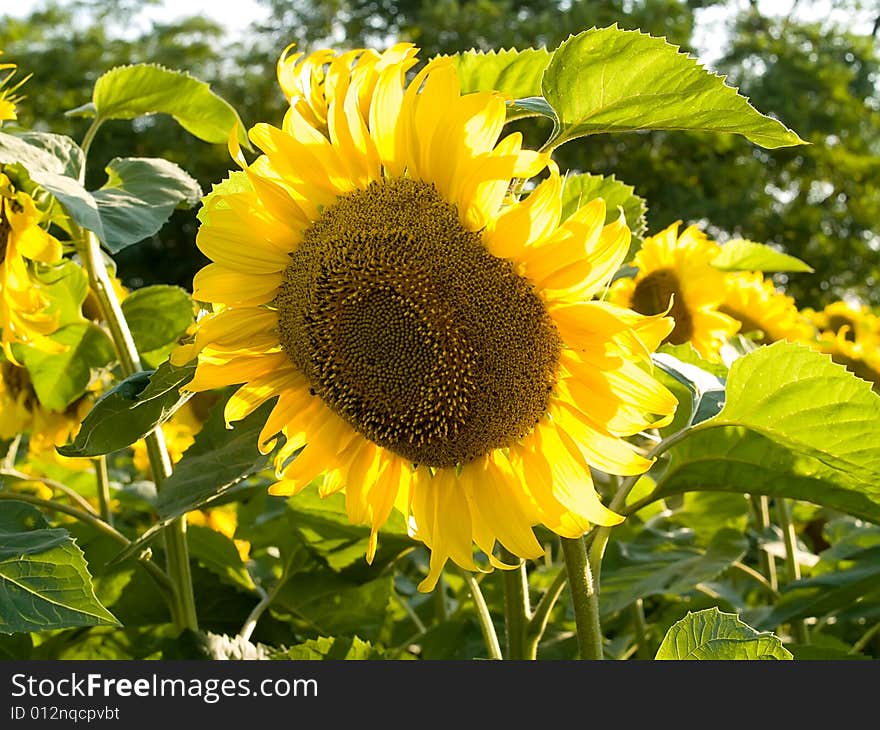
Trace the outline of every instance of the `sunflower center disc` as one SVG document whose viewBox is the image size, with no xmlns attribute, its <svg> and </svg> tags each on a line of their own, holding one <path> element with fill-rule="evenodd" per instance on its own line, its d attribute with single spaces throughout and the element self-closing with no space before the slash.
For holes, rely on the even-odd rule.
<svg viewBox="0 0 880 730">
<path fill-rule="evenodd" d="M 2 361 L 0 364 L 0 376 L 7 391 L 13 400 L 24 394 L 24 407 L 29 410 L 36 404 L 36 394 L 27 370 L 22 367 L 18 367 L 7 361 Z"/>
<path fill-rule="evenodd" d="M 849 328 L 844 335 L 844 339 L 854 342 L 856 338 L 855 333 L 855 324 L 852 320 L 845 316 L 837 314 L 829 317 L 828 324 L 828 329 L 836 333 L 845 326 Z"/>
<path fill-rule="evenodd" d="M 560 341 L 554 324 L 533 287 L 513 270 L 511 262 L 492 256 L 482 244 L 480 234 L 468 231 L 459 222 L 456 208 L 443 199 L 431 184 L 396 178 L 341 197 L 309 227 L 287 270 L 277 299 L 280 342 L 293 363 L 310 378 L 313 391 L 366 438 L 417 463 L 440 468 L 465 463 L 498 448 L 509 446 L 531 431 L 547 409 L 550 392 L 555 382 Z"/>
<path fill-rule="evenodd" d="M 632 309 L 641 314 L 654 315 L 665 312 L 673 294 L 674 300 L 669 314 L 674 320 L 674 328 L 665 341 L 675 345 L 683 344 L 691 339 L 694 332 L 692 318 L 687 308 L 678 278 L 674 272 L 668 269 L 659 269 L 648 274 L 637 283 L 632 298 Z"/>
</svg>

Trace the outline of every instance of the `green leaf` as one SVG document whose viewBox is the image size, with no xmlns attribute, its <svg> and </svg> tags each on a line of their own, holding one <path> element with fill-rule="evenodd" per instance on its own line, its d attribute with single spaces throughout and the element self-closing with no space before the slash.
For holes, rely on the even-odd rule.
<svg viewBox="0 0 880 730">
<path fill-rule="evenodd" d="M 227 429 L 223 414 L 225 400 L 216 404 L 204 426 L 176 466 L 172 475 L 164 484 L 157 501 L 157 509 L 163 521 L 167 521 L 208 503 L 245 477 L 267 467 L 270 462 L 270 456 L 261 454 L 257 447 L 258 437 L 275 403 L 273 399 Z"/>
<path fill-rule="evenodd" d="M 146 365 L 157 365 L 166 359 L 181 337 L 194 320 L 194 305 L 190 296 L 183 288 L 167 285 L 154 285 L 135 290 L 122 303 L 122 309 L 128 322 L 136 345 Z"/>
<path fill-rule="evenodd" d="M 689 612 L 687 616 L 674 624 L 666 634 L 655 656 L 655 660 L 792 660 L 792 655 L 783 645 L 779 638 L 768 632 L 758 632 L 740 620 L 736 614 L 723 613 L 715 607 L 693 613 Z"/>
<path fill-rule="evenodd" d="M 634 188 L 616 179 L 613 175 L 609 177 L 584 173 L 567 175 L 564 181 L 562 219 L 566 219 L 581 207 L 592 200 L 600 197 L 604 199 L 606 204 L 606 225 L 616 220 L 620 214 L 618 208 L 622 206 L 628 227 L 632 231 L 633 243 L 638 244 L 646 229 L 645 215 L 648 210 L 644 199 L 634 194 Z"/>
<path fill-rule="evenodd" d="M 804 142 L 779 122 L 758 112 L 721 77 L 708 72 L 693 59 L 665 41 L 637 31 L 622 30 L 615 26 L 599 29 L 593 28 L 571 37 L 558 47 L 545 71 L 542 82 L 543 95 L 558 114 L 560 128 L 554 140 L 556 145 L 589 134 L 657 129 L 740 133 L 753 143 L 769 148 L 796 145 Z"/>
<path fill-rule="evenodd" d="M 83 554 L 64 529 L 49 529 L 42 515 L 32 506 L 10 500 L 0 505 L 0 582 L 0 633 L 39 631 L 77 626 L 118 625 L 117 621 L 96 598 Z"/>
<path fill-rule="evenodd" d="M 472 50 L 457 54 L 452 57 L 458 73 L 463 94 L 477 91 L 494 90 L 508 94 L 514 101 L 508 107 L 508 121 L 536 114 L 527 106 L 519 106 L 518 99 L 541 96 L 541 78 L 552 55 L 545 49 L 526 48 L 522 50 L 510 49 L 494 50 L 487 52 Z"/>
<path fill-rule="evenodd" d="M 157 233 L 178 207 L 192 207 L 198 203 L 203 193 L 199 184 L 177 165 L 164 159 L 138 158 L 115 158 L 107 166 L 108 181 L 92 195 L 97 204 L 103 227 L 103 243 L 112 254 L 139 242 Z"/>
<path fill-rule="evenodd" d="M 168 69 L 156 64 L 138 64 L 113 68 L 96 80 L 92 101 L 99 119 L 131 119 L 144 115 L 159 113 L 169 114 L 185 129 L 198 138 L 210 143 L 225 143 L 234 126 L 238 124 L 240 144 L 251 150 L 244 131 L 244 126 L 234 108 L 226 101 L 212 91 L 209 85 L 185 73 Z"/>
<path fill-rule="evenodd" d="M 181 395 L 179 389 L 193 378 L 195 371 L 195 364 L 176 367 L 167 362 L 154 371 L 140 372 L 126 378 L 100 398 L 86 416 L 73 442 L 56 448 L 60 454 L 70 457 L 86 457 L 107 454 L 130 445 L 147 435 L 158 425 L 168 420 L 173 414 L 190 396 Z"/>
<path fill-rule="evenodd" d="M 42 172 L 65 175 L 67 160 L 58 157 L 36 140 L 27 138 L 21 135 L 12 135 L 0 131 L 0 164 L 22 164 L 30 174 Z"/>
<path fill-rule="evenodd" d="M 798 344 L 779 342 L 758 349 L 734 362 L 728 376 L 726 402 L 720 414 L 694 427 L 686 437 L 667 452 L 669 462 L 657 481 L 656 498 L 696 490 L 735 492 L 793 498 L 836 509 L 875 522 L 880 522 L 880 398 L 865 381 L 858 379 L 824 355 Z"/>
<path fill-rule="evenodd" d="M 190 555 L 204 567 L 220 578 L 224 583 L 252 592 L 255 588 L 253 581 L 247 571 L 234 542 L 223 534 L 209 527 L 197 525 L 187 525 L 187 539 Z"/>
<path fill-rule="evenodd" d="M 735 239 L 727 242 L 721 246 L 721 250 L 712 262 L 713 267 L 726 271 L 798 272 L 813 272 L 812 268 L 803 261 L 793 256 L 783 253 L 768 245 L 743 239 Z"/>
<path fill-rule="evenodd" d="M 64 351 L 52 354 L 29 346 L 18 350 L 29 372 L 34 389 L 41 404 L 49 410 L 62 411 L 83 395 L 92 378 L 92 369 L 102 368 L 115 359 L 115 350 L 109 336 L 94 322 L 80 322 L 65 326 L 50 336 L 51 340 L 65 347 Z"/>
<path fill-rule="evenodd" d="M 308 660 L 362 660 L 381 659 L 385 658 L 383 651 L 373 646 L 370 642 L 364 641 L 356 636 L 352 637 L 328 637 L 322 636 L 291 647 L 272 656 L 273 659 Z"/>
<path fill-rule="evenodd" d="M 606 616 L 624 608 L 639 599 L 655 595 L 680 594 L 693 590 L 698 584 L 712 580 L 745 554 L 748 544 L 744 536 L 736 530 L 722 529 L 715 534 L 704 552 L 687 549 L 663 550 L 651 549 L 647 559 L 634 559 L 630 564 L 617 567 L 603 575 L 601 610 Z M 627 553 L 636 558 L 639 554 L 635 546 L 628 546 Z"/>
<path fill-rule="evenodd" d="M 42 292 L 51 300 L 47 312 L 57 318 L 59 328 L 67 325 L 84 321 L 82 307 L 88 295 L 89 289 L 87 274 L 80 265 L 69 259 L 65 259 L 55 264 L 41 264 L 35 267 L 35 276 L 44 286 Z"/>
<path fill-rule="evenodd" d="M 352 566 L 366 565 L 364 560 L 370 532 L 369 527 L 352 524 L 348 518 L 343 494 L 335 494 L 321 499 L 316 488 L 308 488 L 288 500 L 288 508 L 293 515 L 291 523 L 309 549 L 322 557 L 333 570 L 341 571 Z M 373 561 L 372 571 L 380 571 L 403 552 L 414 547 L 416 543 L 408 536 L 405 523 L 400 513 L 395 510 L 386 522 L 379 534 L 377 553 Z"/>
<path fill-rule="evenodd" d="M 77 179 L 84 164 L 84 156 L 82 150 L 73 139 L 64 135 L 45 132 L 30 131 L 16 133 L 17 137 L 32 146 L 43 150 L 51 155 L 59 164 L 52 163 L 52 168 L 45 171 L 53 172 Z"/>
</svg>

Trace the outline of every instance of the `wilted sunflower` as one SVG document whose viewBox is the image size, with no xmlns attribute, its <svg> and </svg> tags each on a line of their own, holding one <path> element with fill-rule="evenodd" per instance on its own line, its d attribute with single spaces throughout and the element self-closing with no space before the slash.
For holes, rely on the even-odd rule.
<svg viewBox="0 0 880 730">
<path fill-rule="evenodd" d="M 213 190 L 200 212 L 199 248 L 214 261 L 195 276 L 194 298 L 214 304 L 215 313 L 200 320 L 194 343 L 178 349 L 172 361 L 182 364 L 199 354 L 198 369 L 188 388 L 196 391 L 244 383 L 226 404 L 226 421 L 238 421 L 270 398 L 278 398 L 259 438 L 266 451 L 280 431 L 287 439 L 277 456 L 275 494 L 293 494 L 318 478 L 321 495 L 344 489 L 349 519 L 372 527 L 367 559 L 374 557 L 377 532 L 395 505 L 412 519 L 416 536 L 431 549 L 430 572 L 419 588 L 432 590 L 447 559 L 475 571 L 474 542 L 497 567 L 496 541 L 521 558 L 544 553 L 531 528 L 540 523 L 568 538 L 582 535 L 591 523 L 611 525 L 622 519 L 604 506 L 592 485 L 590 467 L 621 475 L 643 473 L 651 464 L 622 438 L 668 420 L 677 402 L 640 366 L 672 328 L 669 318 L 649 317 L 590 298 L 604 287 L 627 253 L 630 234 L 623 217 L 605 226 L 605 203 L 596 199 L 561 223 L 561 179 L 548 157 L 522 149 L 519 132 L 499 139 L 505 120 L 505 99 L 497 92 L 461 93 L 456 71 L 450 59 L 432 60 L 407 85 L 405 72 L 417 63 L 414 47 L 401 43 L 380 55 L 371 51 L 282 58 L 280 80 L 291 103 L 281 129 L 258 123 L 249 138 L 265 153 L 248 166 L 233 144 L 232 153 L 245 169 Z M 549 166 L 549 175 L 520 203 L 509 194 L 513 180 L 530 178 Z"/>
<path fill-rule="evenodd" d="M 43 216 L 30 196 L 15 188 L 9 177 L 0 171 L 0 322 L 3 349 L 9 359 L 14 359 L 10 349 L 13 343 L 32 344 L 42 349 L 58 351 L 59 347 L 44 336 L 53 333 L 57 325 L 56 318 L 46 311 L 49 303 L 40 283 L 33 277 L 28 260 L 49 263 L 60 261 L 62 252 L 61 244 L 40 226 Z"/>
<path fill-rule="evenodd" d="M 737 320 L 741 324 L 739 332 L 744 335 L 754 334 L 758 343 L 767 344 L 780 340 L 791 341 L 802 341 L 810 338 L 814 332 L 813 327 L 805 315 L 798 310 L 794 299 L 777 290 L 772 281 L 765 278 L 761 272 L 737 272 L 726 275 L 727 292 L 719 311 Z"/>
<path fill-rule="evenodd" d="M 16 72 L 16 64 L 8 63 L 0 63 L 0 124 L 4 121 L 17 119 L 16 108 L 16 104 L 21 100 L 20 96 L 15 92 L 28 80 L 29 76 L 21 79 L 13 85 L 12 82 Z"/>
<path fill-rule="evenodd" d="M 703 358 L 715 362 L 720 361 L 720 348 L 738 329 L 740 323 L 718 310 L 725 298 L 726 284 L 724 274 L 710 264 L 721 248 L 694 225 L 689 226 L 679 235 L 680 220 L 655 235 L 645 238 L 631 264 L 639 270 L 633 278 L 622 278 L 614 282 L 609 292 L 609 300 L 648 316 L 668 312 L 676 324 L 665 341 L 675 345 L 690 342 Z"/>
</svg>

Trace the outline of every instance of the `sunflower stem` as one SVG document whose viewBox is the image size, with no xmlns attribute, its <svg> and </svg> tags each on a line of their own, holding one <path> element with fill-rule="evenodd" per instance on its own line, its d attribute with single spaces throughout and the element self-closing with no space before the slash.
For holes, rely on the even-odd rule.
<svg viewBox="0 0 880 730">
<path fill-rule="evenodd" d="M 501 558 L 505 563 L 518 564 L 516 568 L 502 571 L 505 599 L 505 631 L 508 659 L 529 659 L 526 640 L 528 623 L 530 618 L 530 609 L 525 562 L 502 547 Z"/>
<path fill-rule="evenodd" d="M 594 584 L 591 566 L 583 538 L 562 538 L 562 546 L 574 612 L 579 653 L 580 659 L 591 660 L 603 660 L 603 640 L 600 623 L 598 593 Z"/>
<path fill-rule="evenodd" d="M 90 126 L 84 135 L 83 140 L 80 146 L 83 153 L 83 160 L 81 169 L 79 175 L 79 183 L 84 185 L 86 173 L 86 161 L 92 143 L 96 135 L 98 130 L 103 123 L 104 119 L 97 115 L 93 120 Z"/>
<path fill-rule="evenodd" d="M 105 264 L 98 240 L 93 232 L 80 229 L 80 253 L 88 275 L 90 286 L 95 294 L 102 316 L 108 327 L 124 376 L 132 375 L 142 369 L 138 352 Z M 167 570 L 173 584 L 175 600 L 174 623 L 179 630 L 186 628 L 197 631 L 198 626 L 186 538 L 186 524 L 185 516 L 172 522 L 163 530 L 166 553 Z M 144 438 L 154 482 L 158 491 L 173 470 L 160 426 Z M 90 131 L 97 127 L 97 119 Z"/>
<path fill-rule="evenodd" d="M 759 530 L 763 533 L 769 530 L 771 526 L 771 522 L 769 514 L 769 505 L 768 498 L 763 495 L 752 495 L 750 500 L 756 524 Z M 778 591 L 778 583 L 776 567 L 773 556 L 761 546 L 759 546 L 759 558 L 761 565 L 761 571 L 765 576 L 769 585 L 774 591 Z"/>
<path fill-rule="evenodd" d="M 800 567 L 797 556 L 796 533 L 792 519 L 789 501 L 780 497 L 776 502 L 778 519 L 783 532 L 783 537 L 785 548 L 785 563 L 786 577 L 789 584 L 801 578 Z M 792 634 L 797 642 L 803 644 L 809 644 L 809 635 L 806 623 L 803 619 L 798 619 L 791 622 Z"/>
<path fill-rule="evenodd" d="M 647 625 L 644 609 L 643 601 L 640 597 L 631 605 L 631 614 L 636 637 L 636 658 L 641 659 L 650 659 L 649 632 Z"/>
<path fill-rule="evenodd" d="M 499 660 L 503 658 L 496 630 L 487 604 L 475 576 L 469 571 L 462 569 L 461 571 L 471 596 L 486 646 L 489 659 Z"/>
<path fill-rule="evenodd" d="M 110 507 L 111 501 L 109 486 L 109 477 L 106 456 L 102 455 L 94 459 L 100 515 L 104 521 L 113 526 L 113 520 L 112 512 Z"/>
</svg>

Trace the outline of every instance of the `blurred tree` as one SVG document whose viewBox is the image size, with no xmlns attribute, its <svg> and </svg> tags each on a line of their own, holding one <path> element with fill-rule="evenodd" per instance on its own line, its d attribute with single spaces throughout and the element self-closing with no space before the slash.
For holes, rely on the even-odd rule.
<svg viewBox="0 0 880 730">
<path fill-rule="evenodd" d="M 787 285 L 801 305 L 818 306 L 847 292 L 880 304 L 880 195 L 880 99 L 877 86 L 878 58 L 870 22 L 861 34 L 824 22 L 798 22 L 795 14 L 782 18 L 766 16 L 753 1 L 735 14 L 717 67 L 764 113 L 774 114 L 812 145 L 768 152 L 734 136 L 658 132 L 595 136 L 558 150 L 563 167 L 616 175 L 649 201 L 649 231 L 657 231 L 676 219 L 702 224 L 721 240 L 738 236 L 776 244 L 814 265 L 817 274 L 793 276 Z M 463 50 L 556 45 L 571 33 L 612 23 L 662 36 L 691 53 L 697 12 L 710 5 L 738 8 L 733 0 L 265 0 L 270 20 L 254 24 L 234 40 L 212 21 L 197 17 L 154 26 L 137 22 L 140 2 L 80 0 L 73 6 L 52 1 L 25 20 L 6 19 L 0 26 L 0 48 L 34 76 L 21 120 L 82 138 L 84 120 L 60 116 L 88 99 L 96 76 L 117 64 L 150 61 L 185 70 L 206 81 L 237 108 L 247 125 L 259 120 L 279 122 L 283 110 L 273 74 L 278 52 L 291 41 L 306 50 L 324 45 L 382 47 L 400 38 L 418 43 L 424 57 Z M 191 138 L 170 120 L 158 117 L 132 123 L 114 122 L 101 131 L 89 172 L 90 184 L 101 185 L 103 165 L 115 155 L 160 155 L 175 160 L 200 180 L 206 192 L 231 166 L 224 146 L 208 146 Z M 131 286 L 166 280 L 187 286 L 204 260 L 193 244 L 196 222 L 192 211 L 180 211 L 158 236 L 118 256 L 122 277 Z M 518 124 L 538 145 L 549 130 L 531 120 Z M 835 0 L 834 8 L 857 9 L 856 0 Z"/>
</svg>

